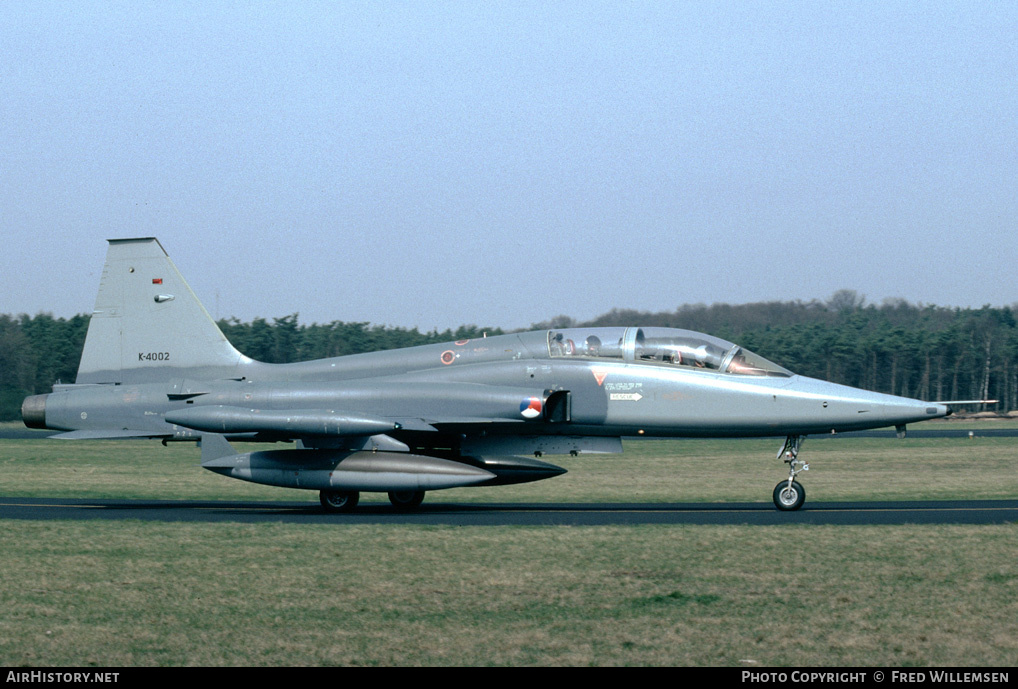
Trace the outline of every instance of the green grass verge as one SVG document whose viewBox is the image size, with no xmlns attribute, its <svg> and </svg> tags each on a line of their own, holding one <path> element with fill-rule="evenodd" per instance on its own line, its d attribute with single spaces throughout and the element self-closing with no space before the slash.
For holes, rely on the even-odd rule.
<svg viewBox="0 0 1018 689">
<path fill-rule="evenodd" d="M 442 527 L 324 524 L 313 526 L 7 520 L 0 532 L 0 666 L 239 665 L 919 665 L 1011 666 L 1018 662 L 1018 526 L 772 527 Z M 766 501 L 783 471 L 775 441 L 692 440 L 627 442 L 625 455 L 557 458 L 571 473 L 548 481 L 516 487 L 453 490 L 429 495 L 429 501 Z M 82 443 L 0 440 L 0 495 L 316 501 L 315 494 L 230 481 L 201 469 L 194 446 L 131 441 Z M 803 476 L 810 500 L 1012 497 L 1018 494 L 1018 465 L 1014 439 L 810 439 L 802 451 L 814 468 Z"/>
<path fill-rule="evenodd" d="M 779 440 L 685 440 L 628 440 L 622 455 L 553 456 L 546 459 L 569 469 L 567 474 L 541 482 L 508 487 L 456 489 L 429 494 L 427 501 L 478 502 L 597 502 L 770 501 L 772 487 L 788 474 L 784 464 L 776 458 Z M 0 495 L 42 497 L 318 500 L 314 492 L 253 485 L 216 475 L 199 467 L 199 452 L 192 443 L 172 443 L 165 447 L 156 441 L 0 440 Z M 1015 439 L 978 437 L 971 438 L 809 438 L 799 455 L 811 463 L 811 470 L 800 475 L 809 501 L 911 499 L 1000 498 L 1018 496 L 1018 456 Z M 384 495 L 364 494 L 363 500 L 385 500 Z M 281 446 L 237 446 L 240 451 Z"/>
<path fill-rule="evenodd" d="M 1012 666 L 1018 659 L 1018 565 L 1014 559 L 1015 527 L 710 527 L 478 528 L 320 525 L 314 526 L 13 521 L 5 523 L 0 538 L 0 665 L 136 666 L 141 665 L 885 665 Z"/>
</svg>

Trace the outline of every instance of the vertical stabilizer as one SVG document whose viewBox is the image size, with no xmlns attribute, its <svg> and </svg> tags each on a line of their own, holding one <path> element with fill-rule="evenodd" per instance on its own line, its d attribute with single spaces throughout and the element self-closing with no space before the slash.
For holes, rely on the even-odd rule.
<svg viewBox="0 0 1018 689">
<path fill-rule="evenodd" d="M 247 361 L 228 341 L 182 277 L 157 239 L 153 238 L 110 239 L 98 295 L 89 326 L 76 383 L 129 383 L 165 380 L 175 377 L 202 378 L 234 376 L 240 363 Z"/>
</svg>

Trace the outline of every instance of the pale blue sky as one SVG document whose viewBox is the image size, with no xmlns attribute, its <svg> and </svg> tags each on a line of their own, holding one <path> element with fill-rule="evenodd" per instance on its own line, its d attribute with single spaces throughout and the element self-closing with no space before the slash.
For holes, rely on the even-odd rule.
<svg viewBox="0 0 1018 689">
<path fill-rule="evenodd" d="M 439 329 L 470 323 L 518 328 L 560 314 L 587 319 L 616 307 L 668 311 L 684 303 L 824 299 L 840 288 L 856 289 L 874 303 L 891 296 L 952 307 L 1018 303 L 1018 3 L 1008 2 L 279 2 L 76 2 L 0 3 L 0 296 L 0 313 L 88 313 L 93 305 L 108 237 L 157 236 L 213 315 L 270 318 L 300 312 L 302 322 L 355 321 Z"/>
</svg>

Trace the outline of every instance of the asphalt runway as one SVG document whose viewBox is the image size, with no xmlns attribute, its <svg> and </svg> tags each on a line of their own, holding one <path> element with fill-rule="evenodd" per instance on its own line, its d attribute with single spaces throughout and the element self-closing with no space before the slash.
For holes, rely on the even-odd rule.
<svg viewBox="0 0 1018 689">
<path fill-rule="evenodd" d="M 810 524 L 814 525 L 945 524 L 993 524 L 1018 522 L 1018 500 L 857 502 L 809 502 L 798 512 L 778 512 L 770 502 L 750 503 L 649 503 L 627 504 L 556 503 L 526 504 L 513 503 L 459 504 L 437 500 L 430 496 L 416 512 L 399 513 L 384 503 L 362 504 L 355 513 L 343 515 L 324 514 L 316 502 L 257 502 L 11 498 L 0 497 L 0 519 L 54 520 L 59 519 L 135 519 L 155 521 L 333 524 L 406 524 L 476 526 L 537 525 L 737 524 L 756 525 Z M 909 430 L 909 437 L 968 437 L 969 430 L 936 428 L 929 430 Z M 53 432 L 6 429 L 0 432 L 0 438 L 44 438 Z M 812 435 L 810 439 L 849 437 L 894 437 L 894 431 L 869 431 L 832 436 Z M 1017 437 L 1018 429 L 982 429 L 975 432 L 977 437 Z"/>
<path fill-rule="evenodd" d="M 43 520 L 135 520 L 169 522 L 334 524 L 405 524 L 475 526 L 508 526 L 531 525 L 558 526 L 640 525 L 651 524 L 798 525 L 1002 524 L 1018 522 L 1018 500 L 916 501 L 880 502 L 809 502 L 797 512 L 778 512 L 771 503 L 540 504 L 465 504 L 426 502 L 415 512 L 398 512 L 386 504 L 365 504 L 352 514 L 325 514 L 316 503 L 143 500 L 117 500 L 14 498 L 0 497 L 0 519 Z"/>
</svg>

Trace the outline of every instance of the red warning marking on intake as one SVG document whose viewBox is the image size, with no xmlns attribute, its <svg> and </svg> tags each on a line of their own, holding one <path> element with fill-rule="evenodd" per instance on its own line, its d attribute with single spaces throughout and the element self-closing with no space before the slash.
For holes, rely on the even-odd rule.
<svg viewBox="0 0 1018 689">
<path fill-rule="evenodd" d="M 603 384 L 608 372 L 608 368 L 598 367 L 593 367 L 590 369 L 593 374 L 599 386 Z"/>
</svg>

